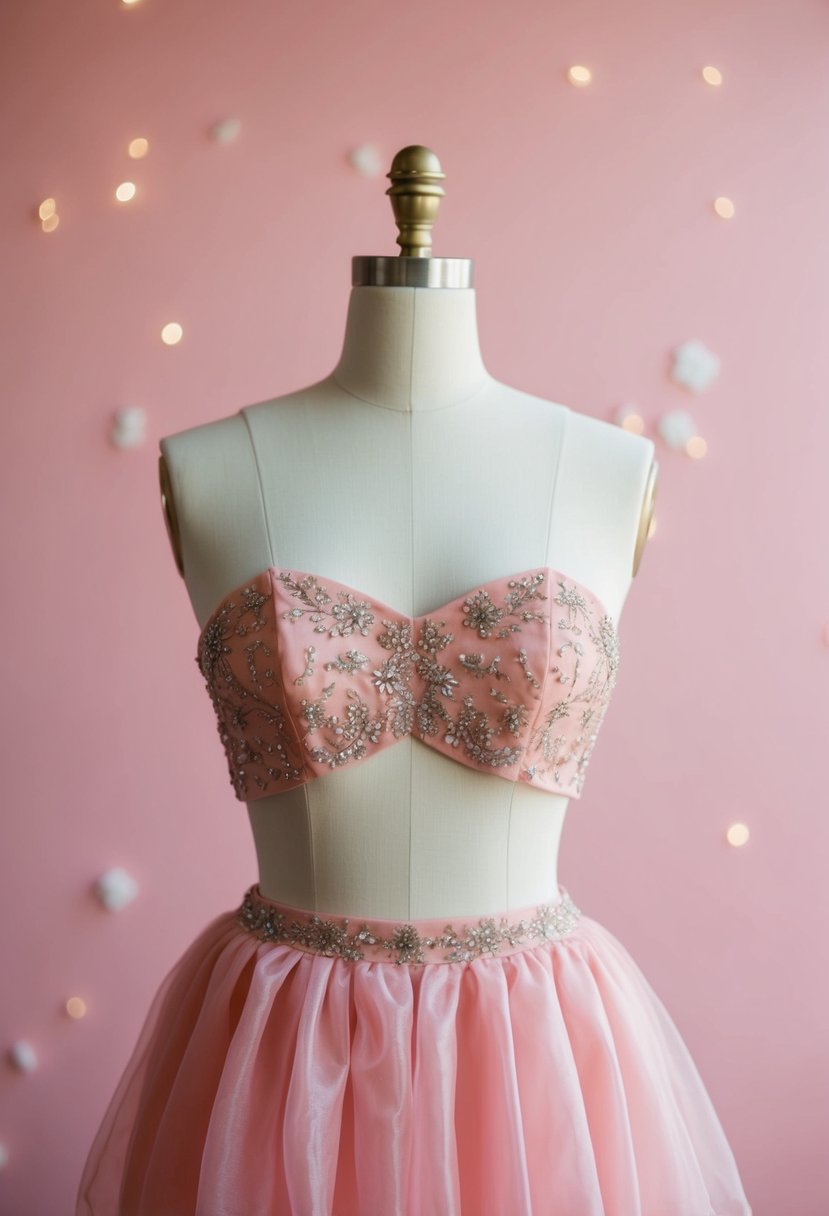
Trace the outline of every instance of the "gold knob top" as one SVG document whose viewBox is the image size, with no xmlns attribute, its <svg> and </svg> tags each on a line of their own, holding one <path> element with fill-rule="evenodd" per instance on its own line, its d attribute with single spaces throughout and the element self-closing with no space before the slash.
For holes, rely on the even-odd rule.
<svg viewBox="0 0 829 1216">
<path fill-rule="evenodd" d="M 431 256 L 432 237 L 431 233 L 444 192 L 438 182 L 445 178 L 436 154 L 420 144 L 403 147 L 394 157 L 390 172 L 386 175 L 393 183 L 386 192 L 390 197 L 398 232 L 396 242 L 400 247 L 400 257 L 427 258 Z"/>
</svg>

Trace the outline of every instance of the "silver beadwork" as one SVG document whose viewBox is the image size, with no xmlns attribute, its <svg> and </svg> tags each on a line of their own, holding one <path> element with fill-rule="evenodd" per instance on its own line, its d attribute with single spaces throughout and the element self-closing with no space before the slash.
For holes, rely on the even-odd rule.
<svg viewBox="0 0 829 1216">
<path fill-rule="evenodd" d="M 310 912 L 302 919 L 291 919 L 258 895 L 256 886 L 252 886 L 246 893 L 236 918 L 238 924 L 261 940 L 286 943 L 305 950 L 350 961 L 381 959 L 399 964 L 422 964 L 428 962 L 424 950 L 443 949 L 443 962 L 471 962 L 486 955 L 498 955 L 506 944 L 512 947 L 557 939 L 567 935 L 577 926 L 581 913 L 564 889 L 560 903 L 539 905 L 530 919 L 511 922 L 507 917 L 483 918 L 458 930 L 448 923 L 436 937 L 420 935 L 415 925 L 405 923 L 397 924 L 389 937 L 376 936 L 367 922 L 360 923 L 356 931 L 349 932 L 349 918 L 329 919 Z"/>
<path fill-rule="evenodd" d="M 586 767 L 615 681 L 619 660 L 618 636 L 612 620 L 587 588 L 559 576 L 553 602 L 568 613 L 553 623 L 550 615 L 531 610 L 534 601 L 547 601 L 542 588 L 550 568 L 509 580 L 494 603 L 492 585 L 451 602 L 464 627 L 497 642 L 479 650 L 442 653 L 455 639 L 442 620 L 429 616 L 395 620 L 379 619 L 375 604 L 355 590 L 341 587 L 334 596 L 319 577 L 273 568 L 227 596 L 209 619 L 200 636 L 197 660 L 211 694 L 236 796 L 245 799 L 308 782 L 315 774 L 309 760 L 330 770 L 367 757 L 380 745 L 414 732 L 427 744 L 431 738 L 482 768 L 509 770 L 523 763 L 515 778 L 576 795 L 581 793 Z M 265 593 L 273 575 L 300 605 L 280 614 L 289 627 L 304 617 L 316 633 L 335 639 L 360 634 L 388 652 L 385 658 L 350 648 L 332 656 L 309 644 L 304 647 L 304 670 L 288 667 L 289 649 L 279 654 L 273 595 Z M 532 621 L 561 634 L 544 665 L 540 647 L 531 672 L 527 649 L 508 640 Z M 491 686 L 489 692 L 501 708 L 478 707 L 467 693 L 471 684 L 485 678 L 514 690 L 519 683 L 528 691 L 529 706 Z M 309 696 L 297 703 L 286 696 L 286 684 L 308 688 Z M 316 669 L 333 675 L 327 686 L 314 679 Z M 348 681 L 359 673 L 362 696 Z M 555 726 L 563 718 L 571 719 L 566 728 Z"/>
</svg>

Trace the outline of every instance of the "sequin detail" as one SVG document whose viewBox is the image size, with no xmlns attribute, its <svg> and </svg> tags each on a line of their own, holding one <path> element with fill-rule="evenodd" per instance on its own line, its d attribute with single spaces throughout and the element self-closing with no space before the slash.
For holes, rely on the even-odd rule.
<svg viewBox="0 0 829 1216">
<path fill-rule="evenodd" d="M 466 766 L 577 798 L 615 680 L 619 661 L 618 635 L 611 618 L 588 588 L 547 567 L 492 581 L 423 616 L 409 617 L 333 579 L 271 567 L 224 599 L 200 634 L 197 659 L 211 696 L 236 796 L 249 802 L 366 759 L 408 735 Z"/>
<path fill-rule="evenodd" d="M 286 943 L 299 949 L 349 961 L 391 961 L 397 964 L 410 964 L 471 962 L 482 957 L 508 954 L 566 936 L 577 926 L 581 913 L 562 887 L 560 903 L 539 905 L 528 918 L 512 919 L 508 916 L 475 919 L 467 918 L 446 925 L 434 935 L 421 933 L 418 925 L 435 922 L 399 923 L 363 920 L 351 932 L 349 918 L 327 918 L 314 913 L 288 908 L 262 898 L 256 884 L 247 891 L 236 918 L 238 924 L 261 940 Z"/>
</svg>

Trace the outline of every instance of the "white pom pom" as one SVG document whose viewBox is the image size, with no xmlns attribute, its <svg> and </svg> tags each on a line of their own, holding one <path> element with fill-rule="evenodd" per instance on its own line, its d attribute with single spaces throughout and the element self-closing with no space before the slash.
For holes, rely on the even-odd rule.
<svg viewBox="0 0 829 1216">
<path fill-rule="evenodd" d="M 100 876 L 95 885 L 95 892 L 104 906 L 111 910 L 119 910 L 131 902 L 135 897 L 138 891 L 138 885 L 134 878 L 123 869 L 119 867 L 114 867 Z"/>
<path fill-rule="evenodd" d="M 674 350 L 674 362 L 672 374 L 674 381 L 696 393 L 704 391 L 720 372 L 720 359 L 701 342 L 693 340 L 681 345 Z"/>
<path fill-rule="evenodd" d="M 216 123 L 210 131 L 211 138 L 216 142 L 224 144 L 230 143 L 236 140 L 241 130 L 241 122 L 239 119 L 229 118 Z"/>
<path fill-rule="evenodd" d="M 351 150 L 348 154 L 348 159 L 351 165 L 362 175 L 368 177 L 376 177 L 381 173 L 382 165 L 379 149 L 373 143 L 366 143 Z"/>
<path fill-rule="evenodd" d="M 659 433 L 667 445 L 672 448 L 679 449 L 684 448 L 688 440 L 698 433 L 696 424 L 692 416 L 684 410 L 674 410 L 663 414 L 658 423 L 658 429 Z"/>
<path fill-rule="evenodd" d="M 24 1040 L 18 1040 L 12 1044 L 8 1053 L 10 1061 L 22 1072 L 30 1072 L 35 1070 L 38 1064 L 37 1054 L 31 1044 Z"/>
<path fill-rule="evenodd" d="M 124 448 L 139 446 L 145 440 L 146 412 L 138 406 L 117 410 L 110 436 L 111 440 L 116 446 Z"/>
</svg>

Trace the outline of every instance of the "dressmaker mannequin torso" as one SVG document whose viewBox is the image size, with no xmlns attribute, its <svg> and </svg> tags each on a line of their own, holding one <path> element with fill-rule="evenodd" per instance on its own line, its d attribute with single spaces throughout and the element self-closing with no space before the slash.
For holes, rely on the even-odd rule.
<svg viewBox="0 0 829 1216">
<path fill-rule="evenodd" d="M 714 1213 L 751 1216 L 732 1153 L 692 1058 L 669 1014 L 619 940 L 583 911 L 557 883 L 556 862 L 567 797 L 578 797 L 620 662 L 617 622 L 648 533 L 657 479 L 652 441 L 495 381 L 481 362 L 469 259 L 431 258 L 430 233 L 444 175 L 432 150 L 413 144 L 396 154 L 389 174 L 400 256 L 355 258 L 343 355 L 329 376 L 305 388 L 161 440 L 162 499 L 176 559 L 201 627 L 193 648 L 215 711 L 234 796 L 247 801 L 260 867 L 240 906 L 214 918 L 164 978 L 91 1149 L 79 1185 L 76 1215 L 238 1212 L 409 1214 Z"/>
<path fill-rule="evenodd" d="M 327 576 L 411 615 L 423 614 L 492 579 L 546 565 L 592 588 L 617 624 L 647 533 L 656 488 L 653 441 L 499 383 L 486 371 L 479 348 L 473 288 L 353 287 L 343 350 L 334 372 L 312 386 L 162 439 L 162 476 L 171 535 L 177 540 L 186 587 L 201 627 L 228 591 L 270 566 Z M 465 916 L 537 904 L 557 898 L 557 852 L 568 798 L 460 766 L 407 735 L 375 756 L 248 805 L 263 895 L 304 909 L 396 919 Z"/>
</svg>

